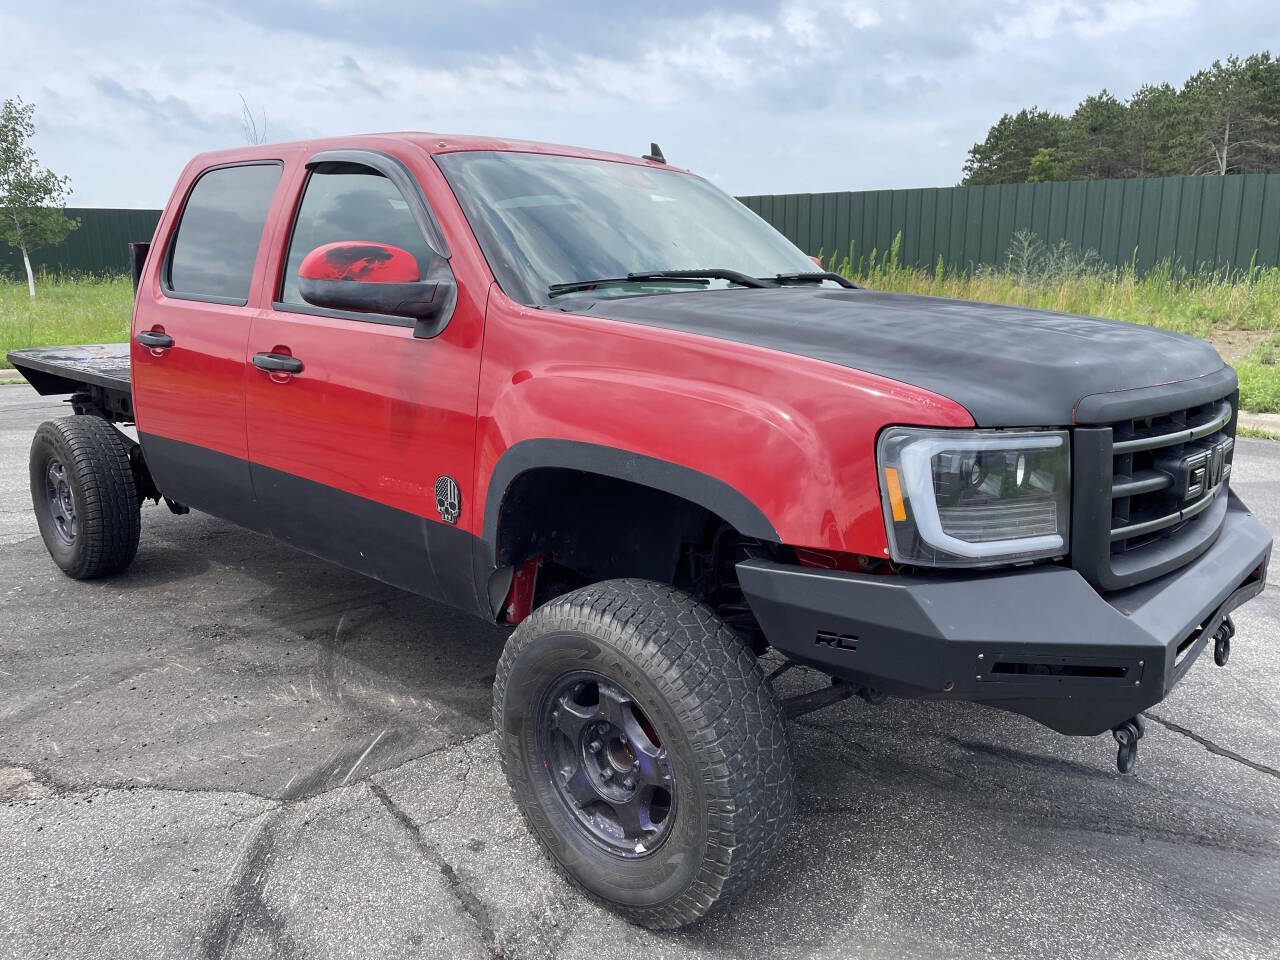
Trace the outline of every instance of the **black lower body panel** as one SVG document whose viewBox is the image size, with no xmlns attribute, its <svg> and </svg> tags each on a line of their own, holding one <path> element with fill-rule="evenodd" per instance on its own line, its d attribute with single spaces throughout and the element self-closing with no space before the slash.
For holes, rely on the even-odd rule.
<svg viewBox="0 0 1280 960">
<path fill-rule="evenodd" d="M 488 602 L 476 589 L 474 566 L 480 540 L 469 532 L 302 477 L 280 471 L 202 447 L 149 434 L 139 434 L 143 454 L 159 490 L 193 508 L 278 539 L 298 549 L 396 587 L 492 620 Z"/>
<path fill-rule="evenodd" d="M 254 494 L 249 461 L 184 442 L 139 432 L 139 440 L 147 468 L 157 489 L 172 499 L 256 532 L 267 533 L 266 520 Z"/>
<path fill-rule="evenodd" d="M 486 617 L 490 610 L 480 606 L 474 581 L 472 554 L 479 542 L 472 534 L 449 525 L 303 478 L 254 463 L 251 467 L 254 490 L 262 510 L 268 533 L 289 545 L 404 590 Z"/>
<path fill-rule="evenodd" d="M 1198 657 L 1227 613 L 1263 590 L 1272 537 L 1233 494 L 1220 535 L 1211 548 L 1189 565 L 1148 583 L 1106 595 L 1099 594 L 1073 569 L 1055 566 L 967 576 L 873 576 L 813 569 L 753 560 L 737 565 L 741 586 L 769 642 L 792 659 L 839 677 L 897 695 L 971 700 L 1027 716 L 1065 734 L 1089 735 L 1102 733 L 1163 699 Z"/>
</svg>

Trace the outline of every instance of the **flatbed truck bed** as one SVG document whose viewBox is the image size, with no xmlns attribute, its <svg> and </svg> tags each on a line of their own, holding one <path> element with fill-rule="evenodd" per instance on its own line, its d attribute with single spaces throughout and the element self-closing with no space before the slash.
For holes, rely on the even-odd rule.
<svg viewBox="0 0 1280 960">
<path fill-rule="evenodd" d="M 70 394 L 78 414 L 83 408 L 90 408 L 116 422 L 133 423 L 133 409 L 131 383 L 130 348 L 129 343 L 113 343 L 19 349 L 7 352 L 8 362 L 27 379 L 40 395 Z"/>
</svg>

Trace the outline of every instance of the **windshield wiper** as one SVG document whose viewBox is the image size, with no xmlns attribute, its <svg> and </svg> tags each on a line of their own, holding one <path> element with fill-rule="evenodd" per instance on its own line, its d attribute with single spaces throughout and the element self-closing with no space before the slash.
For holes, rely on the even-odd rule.
<svg viewBox="0 0 1280 960">
<path fill-rule="evenodd" d="M 705 286 L 710 280 L 719 279 L 746 287 L 757 288 L 770 287 L 770 283 L 734 270 L 718 268 L 707 269 L 653 271 L 628 273 L 625 277 L 604 278 L 552 284 L 548 287 L 548 294 L 553 297 L 567 293 L 590 290 L 602 286 L 613 286 L 639 282 L 662 281 Z"/>
<path fill-rule="evenodd" d="M 850 289 L 859 289 L 857 285 L 838 273 L 826 271 L 813 271 L 811 272 L 802 272 L 778 274 L 773 278 L 780 285 L 788 283 L 801 283 L 812 282 L 819 283 L 826 279 L 835 282 L 841 286 Z"/>
<path fill-rule="evenodd" d="M 587 291 L 600 287 L 623 285 L 639 282 L 650 279 L 650 275 L 629 275 L 622 277 L 603 278 L 565 282 L 552 284 L 548 288 L 548 293 L 551 297 L 574 292 Z M 658 278 L 674 284 L 698 286 L 704 287 L 710 282 L 706 278 L 670 278 Z"/>
<path fill-rule="evenodd" d="M 764 288 L 770 285 L 766 282 L 738 271 L 722 268 L 709 268 L 707 269 L 681 270 L 670 270 L 628 274 L 630 278 L 639 280 L 652 279 L 721 279 L 742 286 L 753 288 Z"/>
</svg>

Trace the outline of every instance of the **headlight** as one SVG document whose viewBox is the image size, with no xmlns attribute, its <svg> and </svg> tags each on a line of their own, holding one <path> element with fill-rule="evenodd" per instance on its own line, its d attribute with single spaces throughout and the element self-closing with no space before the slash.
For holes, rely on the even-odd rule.
<svg viewBox="0 0 1280 960">
<path fill-rule="evenodd" d="M 938 567 L 990 565 L 1065 555 L 1068 547 L 1070 491 L 1069 435 L 1064 431 L 939 430 L 893 427 L 881 433 L 877 449 L 883 508 L 891 557 L 897 562 Z"/>
</svg>

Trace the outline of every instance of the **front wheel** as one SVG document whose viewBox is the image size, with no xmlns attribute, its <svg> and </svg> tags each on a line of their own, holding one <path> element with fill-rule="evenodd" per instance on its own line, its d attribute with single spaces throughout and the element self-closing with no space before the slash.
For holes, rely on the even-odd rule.
<svg viewBox="0 0 1280 960">
<path fill-rule="evenodd" d="M 535 611 L 508 639 L 495 679 L 494 714 L 503 766 L 515 801 L 555 866 L 590 896 L 634 922 L 654 928 L 675 928 L 700 918 L 718 901 L 735 894 L 760 872 L 775 851 L 792 811 L 792 768 L 784 716 L 752 652 L 707 606 L 668 586 L 642 580 L 617 580 L 594 585 L 560 597 Z"/>
</svg>

